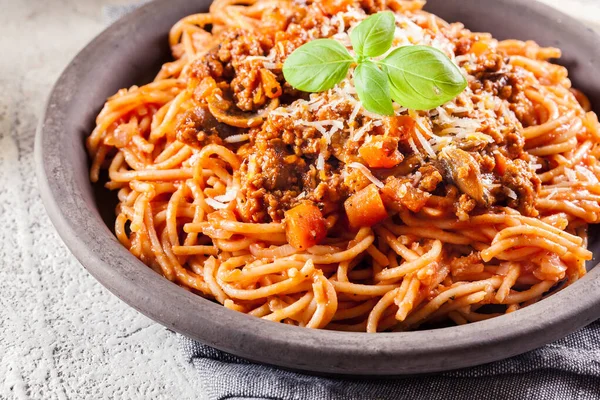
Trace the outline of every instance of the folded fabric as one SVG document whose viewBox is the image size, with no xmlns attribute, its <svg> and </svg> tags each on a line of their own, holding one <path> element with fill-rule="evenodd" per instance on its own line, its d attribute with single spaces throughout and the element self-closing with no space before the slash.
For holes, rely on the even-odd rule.
<svg viewBox="0 0 600 400">
<path fill-rule="evenodd" d="M 389 399 L 436 400 L 467 399 L 490 400 L 513 399 L 600 399 L 600 321 L 596 321 L 587 327 L 556 342 L 522 355 L 482 366 L 437 374 L 385 379 L 342 379 L 326 378 L 297 373 L 251 362 L 204 345 L 178 334 L 181 347 L 188 361 L 194 365 L 208 399 L 274 399 L 281 400 L 312 399 L 316 400 Z"/>
<path fill-rule="evenodd" d="M 327 378 L 293 372 L 266 365 L 257 364 L 207 346 L 178 334 L 181 349 L 187 360 L 195 366 L 207 399 L 334 400 L 373 399 L 385 400 L 390 399 L 433 400 L 472 399 L 483 400 L 522 399 L 577 400 L 600 399 L 600 321 L 596 321 L 587 327 L 556 342 L 522 355 L 482 366 L 431 375 L 380 379 L 344 379 Z M 136 5 L 104 7 L 104 18 L 110 23 L 146 1 Z"/>
</svg>

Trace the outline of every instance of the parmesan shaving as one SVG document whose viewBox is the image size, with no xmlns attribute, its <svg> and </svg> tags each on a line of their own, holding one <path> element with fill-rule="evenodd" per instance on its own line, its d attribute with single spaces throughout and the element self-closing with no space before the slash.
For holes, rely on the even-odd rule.
<svg viewBox="0 0 600 400">
<path fill-rule="evenodd" d="M 552 199 L 554 196 L 558 194 L 558 189 L 554 188 L 546 198 L 548 200 Z"/>
<path fill-rule="evenodd" d="M 577 180 L 577 176 L 574 170 L 573 170 L 569 168 L 565 168 L 564 172 L 566 177 L 567 177 L 567 180 L 571 182 L 576 182 Z"/>
<path fill-rule="evenodd" d="M 419 183 L 422 178 L 422 173 L 419 171 L 417 171 L 414 175 L 412 183 L 412 184 L 415 188 Z"/>
<path fill-rule="evenodd" d="M 367 123 L 363 125 L 360 129 L 357 130 L 352 138 L 353 141 L 359 141 L 366 132 L 370 129 L 372 123 L 373 122 L 369 121 Z"/>
<path fill-rule="evenodd" d="M 423 148 L 426 152 L 431 158 L 436 158 L 436 154 L 430 143 L 427 141 L 418 129 L 416 129 L 415 132 L 417 139 L 420 143 Z"/>
<path fill-rule="evenodd" d="M 334 120 L 312 121 L 301 120 L 294 121 L 295 126 L 301 125 L 313 127 L 317 129 L 322 135 L 326 140 L 327 144 L 330 144 L 332 136 L 339 130 L 342 130 L 344 126 L 341 121 Z M 328 125 L 333 127 L 328 130 L 324 127 Z"/>
<path fill-rule="evenodd" d="M 415 141 L 411 138 L 409 138 L 408 141 L 410 147 L 414 154 L 420 155 L 421 154 L 419 150 L 414 142 Z"/>
<path fill-rule="evenodd" d="M 575 167 L 576 171 L 583 176 L 590 182 L 593 183 L 597 183 L 599 182 L 597 178 L 593 173 L 593 172 L 586 168 L 582 166 L 579 165 Z"/>
<path fill-rule="evenodd" d="M 324 153 L 320 153 L 317 159 L 316 167 L 318 171 L 323 171 L 325 166 L 325 160 L 323 154 Z"/>
<path fill-rule="evenodd" d="M 214 200 L 222 203 L 226 203 L 230 202 L 236 198 L 238 193 L 238 189 L 236 187 L 232 188 L 227 189 L 225 194 L 223 195 L 218 196 L 214 197 Z"/>
<path fill-rule="evenodd" d="M 353 162 L 347 165 L 349 166 L 349 167 L 357 169 L 368 179 L 379 188 L 383 188 L 384 186 L 383 182 L 376 178 L 366 166 L 358 162 Z"/>
<path fill-rule="evenodd" d="M 258 60 L 265 61 L 269 61 L 269 58 L 268 58 L 264 56 L 248 56 L 243 60 L 246 61 L 251 61 Z"/>
<path fill-rule="evenodd" d="M 237 135 L 232 135 L 224 139 L 225 142 L 228 143 L 236 143 L 243 142 L 249 140 L 249 134 L 235 134 Z"/>
<path fill-rule="evenodd" d="M 361 106 L 360 102 L 356 102 L 356 103 L 352 112 L 349 118 L 348 123 L 350 124 L 355 121 L 356 118 L 361 108 Z"/>
<path fill-rule="evenodd" d="M 206 198 L 205 201 L 208 205 L 214 209 L 224 209 L 228 207 L 228 204 L 225 204 L 218 201 L 214 199 L 210 198 Z"/>
<path fill-rule="evenodd" d="M 271 115 L 285 117 L 291 117 L 291 113 L 288 112 L 285 108 L 281 107 L 271 111 L 269 114 Z"/>
<path fill-rule="evenodd" d="M 518 196 L 517 196 L 516 192 L 515 192 L 511 189 L 507 187 L 504 187 L 504 190 L 508 197 L 514 200 L 517 200 Z"/>
</svg>

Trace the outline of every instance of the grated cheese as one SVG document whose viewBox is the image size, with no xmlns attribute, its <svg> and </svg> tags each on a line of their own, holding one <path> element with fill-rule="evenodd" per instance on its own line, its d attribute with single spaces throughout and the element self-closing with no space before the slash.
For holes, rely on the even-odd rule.
<svg viewBox="0 0 600 400">
<path fill-rule="evenodd" d="M 325 166 L 325 160 L 323 154 L 324 153 L 320 153 L 317 159 L 316 167 L 318 171 L 323 171 Z"/>
<path fill-rule="evenodd" d="M 248 56 L 246 57 L 245 57 L 244 61 L 252 61 L 256 60 L 265 61 L 269 61 L 270 59 L 264 56 Z"/>
<path fill-rule="evenodd" d="M 554 188 L 546 198 L 547 200 L 551 200 L 554 196 L 558 194 L 558 189 Z"/>
<path fill-rule="evenodd" d="M 322 106 L 325 101 L 325 99 L 323 98 L 315 98 L 307 103 L 308 109 L 312 111 L 315 111 Z"/>
<path fill-rule="evenodd" d="M 348 123 L 350 124 L 355 121 L 356 118 L 361 108 L 361 106 L 360 102 L 356 102 L 356 103 L 352 112 L 349 118 Z"/>
<path fill-rule="evenodd" d="M 225 142 L 228 143 L 236 143 L 243 142 L 249 140 L 249 134 L 235 134 L 237 135 L 232 135 L 224 139 Z"/>
<path fill-rule="evenodd" d="M 410 147 L 414 154 L 421 155 L 421 154 L 419 150 L 414 142 L 414 141 L 411 136 L 408 141 Z"/>
<path fill-rule="evenodd" d="M 232 187 L 234 188 L 229 188 L 227 189 L 225 194 L 223 195 L 218 196 L 214 197 L 214 200 L 223 203 L 228 203 L 235 199 L 236 198 L 238 193 L 238 188 L 236 187 Z"/>
<path fill-rule="evenodd" d="M 347 165 L 349 166 L 349 167 L 357 169 L 368 179 L 379 188 L 383 188 L 384 186 L 383 182 L 376 178 L 366 166 L 358 162 L 353 162 Z"/>
<path fill-rule="evenodd" d="M 590 182 L 593 183 L 598 183 L 599 181 L 597 177 L 593 174 L 593 172 L 586 168 L 582 166 L 579 165 L 575 167 L 576 171 L 583 176 Z"/>
<path fill-rule="evenodd" d="M 206 198 L 205 201 L 208 205 L 214 209 L 224 209 L 228 207 L 228 204 L 225 204 L 218 201 L 214 199 L 210 198 Z"/>
<path fill-rule="evenodd" d="M 415 133 L 415 134 L 422 147 L 431 158 L 436 158 L 436 154 L 430 143 L 425 139 L 421 132 L 417 129 L 416 128 Z"/>
<path fill-rule="evenodd" d="M 332 136 L 339 130 L 343 130 L 344 126 L 342 122 L 337 120 L 310 121 L 301 119 L 294 122 L 294 126 L 302 125 L 316 128 L 322 135 L 326 140 L 327 144 L 330 144 Z M 324 127 L 328 125 L 332 127 L 328 130 Z"/>
<path fill-rule="evenodd" d="M 359 141 L 362 137 L 371 127 L 372 122 L 370 121 L 367 122 L 367 123 L 363 125 L 360 129 L 357 130 L 352 138 L 353 141 Z"/>
<path fill-rule="evenodd" d="M 505 191 L 508 197 L 514 200 L 516 200 L 518 197 L 516 193 L 511 189 L 507 187 L 504 187 L 504 191 Z"/>
<path fill-rule="evenodd" d="M 419 171 L 417 171 L 414 175 L 412 183 L 412 184 L 415 188 L 419 183 L 422 178 L 422 173 Z"/>
<path fill-rule="evenodd" d="M 576 182 L 577 180 L 577 176 L 574 170 L 573 170 L 569 168 L 565 168 L 564 172 L 566 177 L 567 177 L 567 180 L 571 182 Z"/>
<path fill-rule="evenodd" d="M 270 114 L 271 115 L 285 117 L 291 117 L 292 115 L 292 114 L 282 107 L 280 107 L 276 109 L 271 111 Z"/>
</svg>

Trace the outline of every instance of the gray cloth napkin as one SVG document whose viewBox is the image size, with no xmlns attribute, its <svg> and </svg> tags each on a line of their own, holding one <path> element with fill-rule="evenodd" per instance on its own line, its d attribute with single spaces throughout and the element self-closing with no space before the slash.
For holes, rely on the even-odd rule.
<svg viewBox="0 0 600 400">
<path fill-rule="evenodd" d="M 389 400 L 393 399 L 430 400 L 474 399 L 481 400 L 521 399 L 576 400 L 600 399 L 600 320 L 556 342 L 522 355 L 482 366 L 433 375 L 373 380 L 324 378 L 292 372 L 265 365 L 256 364 L 210 347 L 178 334 L 180 346 L 186 360 L 195 366 L 206 396 L 212 400 L 262 399 L 277 400 L 349 400 L 368 399 Z M 105 19 L 110 23 L 136 7 L 134 6 L 105 6 L 104 13 Z"/>
<path fill-rule="evenodd" d="M 481 400 L 524 399 L 573 400 L 600 399 L 600 321 L 596 321 L 587 327 L 556 342 L 522 355 L 481 366 L 433 375 L 377 380 L 339 379 L 312 376 L 288 371 L 269 366 L 256 364 L 197 342 L 178 334 L 180 345 L 187 360 L 195 366 L 206 394 L 211 399 L 333 400 L 375 399 L 382 400 L 402 399 L 429 400 L 475 399 Z"/>
</svg>

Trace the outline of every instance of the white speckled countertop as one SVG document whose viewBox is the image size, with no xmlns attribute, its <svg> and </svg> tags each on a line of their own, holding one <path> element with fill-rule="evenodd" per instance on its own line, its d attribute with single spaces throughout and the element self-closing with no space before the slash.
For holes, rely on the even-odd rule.
<svg viewBox="0 0 600 400">
<path fill-rule="evenodd" d="M 175 335 L 125 305 L 89 276 L 63 245 L 45 214 L 37 189 L 33 163 L 34 130 L 51 86 L 71 58 L 94 36 L 103 29 L 102 6 L 131 3 L 135 0 L 0 0 L 0 320 L 0 399 L 81 399 L 85 398 L 146 399 L 183 399 L 202 398 L 202 391 L 191 366 L 185 363 L 177 346 Z M 543 0 L 595 26 L 600 28 L 600 0 Z"/>
</svg>

